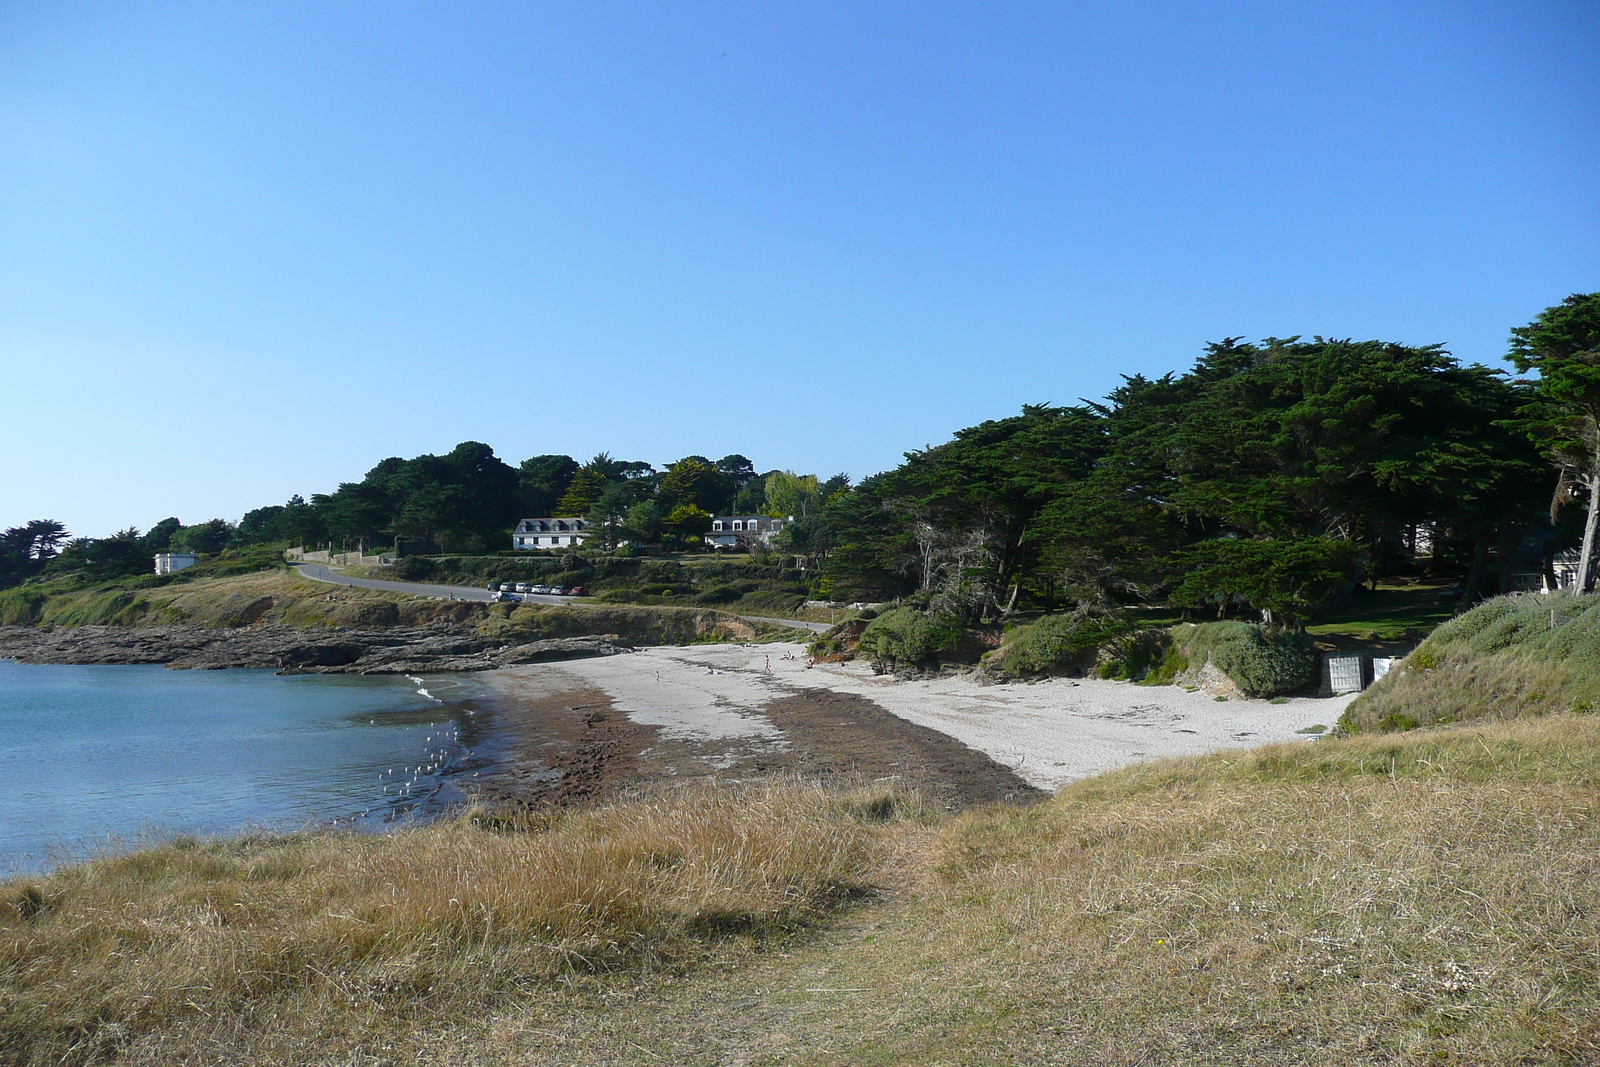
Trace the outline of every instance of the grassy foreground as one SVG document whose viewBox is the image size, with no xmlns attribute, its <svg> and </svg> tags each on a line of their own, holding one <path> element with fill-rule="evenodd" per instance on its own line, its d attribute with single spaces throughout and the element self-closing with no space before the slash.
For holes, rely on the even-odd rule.
<svg viewBox="0 0 1600 1067">
<path fill-rule="evenodd" d="M 478 813 L 389 836 L 312 835 L 206 844 L 184 842 L 65 869 L 36 883 L 7 886 L 10 906 L 0 909 L 0 1055 L 6 1063 L 180 1062 L 196 1057 L 234 1062 L 315 1062 L 367 1043 L 394 1048 L 430 1028 L 468 1022 L 490 1007 L 522 995 L 545 995 L 562 980 L 611 972 L 649 973 L 684 966 L 715 945 L 724 951 L 786 933 L 861 889 L 877 861 L 874 835 L 856 812 L 873 810 L 797 785 L 735 791 L 688 789 L 666 803 L 629 802 L 582 813 L 491 817 Z"/>
<path fill-rule="evenodd" d="M 165 848 L 66 870 L 32 887 L 13 885 L 0 922 L 0 1057 L 9 1062 L 908 1064 L 1373 1063 L 1580 1064 L 1600 1062 L 1600 720 L 1568 715 L 1389 737 L 1361 737 L 1148 764 L 1080 783 L 1035 808 L 979 811 L 938 823 L 878 796 L 843 799 L 798 786 L 688 791 L 672 799 L 492 826 L 470 818 L 386 838 L 310 837 Z M 878 895 L 828 914 L 872 884 Z"/>
</svg>

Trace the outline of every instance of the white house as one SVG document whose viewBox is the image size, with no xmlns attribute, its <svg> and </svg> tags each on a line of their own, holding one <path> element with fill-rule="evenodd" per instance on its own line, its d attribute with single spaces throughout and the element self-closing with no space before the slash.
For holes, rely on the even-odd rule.
<svg viewBox="0 0 1600 1067">
<path fill-rule="evenodd" d="M 1582 554 L 1573 548 L 1554 555 L 1552 566 L 1556 580 L 1556 590 L 1545 589 L 1546 592 L 1575 589 L 1578 569 Z"/>
<path fill-rule="evenodd" d="M 546 518 L 527 518 L 520 521 L 512 533 L 512 548 L 526 550 L 559 548 L 583 544 L 588 536 L 585 519 L 573 517 L 550 517 Z"/>
<path fill-rule="evenodd" d="M 745 546 L 758 542 L 766 545 L 793 519 L 792 515 L 788 519 L 765 516 L 717 516 L 712 519 L 711 530 L 705 537 L 705 542 L 717 548 L 731 548 Z"/>
<path fill-rule="evenodd" d="M 161 553 L 154 556 L 154 574 L 159 575 L 170 574 L 193 566 L 198 563 L 198 555 L 193 553 Z"/>
</svg>

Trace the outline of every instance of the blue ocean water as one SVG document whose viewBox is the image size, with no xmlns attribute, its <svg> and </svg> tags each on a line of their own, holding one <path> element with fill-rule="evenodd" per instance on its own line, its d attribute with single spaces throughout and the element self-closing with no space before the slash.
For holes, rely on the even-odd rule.
<svg viewBox="0 0 1600 1067">
<path fill-rule="evenodd" d="M 458 676 L 422 678 L 321 675 L 279 676 L 268 670 L 174 671 L 156 666 L 28 665 L 0 662 L 0 876 L 37 871 L 67 859 L 177 833 L 219 833 L 253 826 L 279 829 L 346 821 L 377 827 L 463 798 L 458 786 L 485 765 L 477 750 L 486 739 L 488 715 L 480 716 L 472 681 Z"/>
</svg>

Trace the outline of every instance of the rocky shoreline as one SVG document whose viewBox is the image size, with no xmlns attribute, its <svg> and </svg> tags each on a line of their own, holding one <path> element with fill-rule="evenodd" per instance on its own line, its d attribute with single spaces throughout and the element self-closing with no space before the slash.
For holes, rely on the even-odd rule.
<svg viewBox="0 0 1600 1067">
<path fill-rule="evenodd" d="M 575 637 L 524 642 L 489 636 L 471 627 L 388 628 L 379 630 L 336 629 L 316 632 L 283 625 L 262 625 L 229 629 L 173 625 L 140 627 L 86 626 L 53 628 L 0 627 L 0 657 L 32 664 L 161 664 L 173 669 L 271 668 L 281 673 L 405 674 L 490 670 L 510 666 L 612 655 L 634 651 L 614 635 Z"/>
</svg>

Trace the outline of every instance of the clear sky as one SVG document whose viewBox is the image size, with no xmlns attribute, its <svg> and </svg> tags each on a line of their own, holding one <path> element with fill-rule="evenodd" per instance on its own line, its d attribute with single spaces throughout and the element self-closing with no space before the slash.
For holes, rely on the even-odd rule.
<svg viewBox="0 0 1600 1067">
<path fill-rule="evenodd" d="M 10 1 L 0 18 L 0 526 L 51 517 L 88 536 L 175 515 L 191 523 L 355 481 L 378 460 L 484 440 L 509 462 L 548 452 L 667 461 L 743 452 L 758 466 L 863 476 L 1020 404 L 1100 397 L 1124 374 L 1184 369 L 1214 339 L 1310 334 L 1444 344 L 1465 360 L 1498 362 L 1509 330 L 1572 292 L 1600 290 L 1600 3 L 1543 1 L 902 3 L 94 3 Z"/>
</svg>

